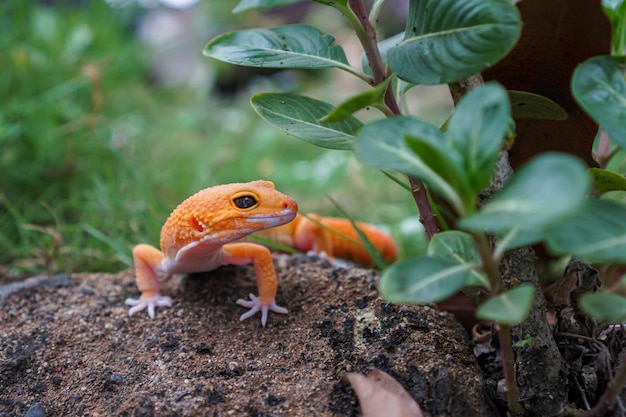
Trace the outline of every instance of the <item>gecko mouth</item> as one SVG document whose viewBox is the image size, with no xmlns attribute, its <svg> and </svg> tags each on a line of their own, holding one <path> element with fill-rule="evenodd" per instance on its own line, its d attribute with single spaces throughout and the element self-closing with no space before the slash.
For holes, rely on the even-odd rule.
<svg viewBox="0 0 626 417">
<path fill-rule="evenodd" d="M 265 227 L 272 227 L 281 225 L 287 223 L 291 221 L 296 217 L 297 213 L 291 210 L 285 210 L 280 213 L 275 215 L 261 215 L 251 216 L 247 218 L 247 221 L 251 223 L 264 223 Z"/>
</svg>

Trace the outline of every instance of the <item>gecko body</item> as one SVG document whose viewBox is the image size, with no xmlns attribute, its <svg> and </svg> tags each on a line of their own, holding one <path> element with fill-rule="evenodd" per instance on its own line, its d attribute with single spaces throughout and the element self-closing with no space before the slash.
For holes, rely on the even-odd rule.
<svg viewBox="0 0 626 417">
<path fill-rule="evenodd" d="M 344 218 L 328 217 L 322 217 L 315 214 L 304 215 L 298 214 L 295 219 L 287 224 L 255 233 L 257 235 L 290 247 L 305 253 L 310 252 L 323 253 L 332 258 L 348 259 L 359 263 L 367 267 L 375 266 L 370 254 L 365 247 L 359 234 L 350 220 Z M 394 241 L 388 234 L 373 226 L 362 222 L 355 222 L 357 228 L 363 233 L 379 252 L 387 263 L 393 262 L 397 257 L 397 249 Z"/>
<path fill-rule="evenodd" d="M 224 265 L 235 265 L 254 264 L 259 295 L 250 294 L 250 300 L 239 299 L 236 303 L 250 309 L 239 318 L 243 320 L 261 311 L 261 322 L 265 326 L 269 310 L 286 315 L 287 310 L 276 304 L 277 281 L 270 251 L 265 246 L 240 240 L 254 232 L 302 251 L 324 252 L 331 257 L 344 257 L 367 265 L 372 263 L 366 251 L 345 238 L 360 240 L 350 221 L 343 219 L 312 217 L 327 226 L 323 227 L 316 222 L 297 214 L 298 206 L 294 199 L 277 191 L 271 182 L 260 180 L 251 182 L 220 185 L 202 190 L 182 202 L 170 215 L 161 230 L 160 250 L 150 245 L 138 244 L 133 249 L 137 288 L 142 292 L 139 299 L 128 298 L 125 303 L 130 306 L 129 316 L 147 308 L 149 316 L 154 318 L 156 307 L 171 306 L 171 298 L 160 294 L 159 275 L 182 273 L 207 272 Z M 389 262 L 396 258 L 395 245 L 390 237 L 372 226 L 359 222 L 358 226 Z M 338 231 L 339 235 L 329 232 L 328 228 Z"/>
</svg>

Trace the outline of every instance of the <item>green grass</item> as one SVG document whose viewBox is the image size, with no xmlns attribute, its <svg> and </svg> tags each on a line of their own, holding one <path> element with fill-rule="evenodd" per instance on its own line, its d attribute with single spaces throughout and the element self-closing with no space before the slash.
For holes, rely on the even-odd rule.
<svg viewBox="0 0 626 417">
<path fill-rule="evenodd" d="M 278 189 L 297 198 L 302 211 L 328 215 L 339 214 L 327 196 L 331 196 L 355 219 L 387 224 L 398 233 L 410 229 L 402 220 L 417 215 L 410 195 L 379 172 L 359 164 L 349 152 L 327 151 L 287 136 L 261 121 L 248 104 L 249 91 L 226 101 L 211 93 L 201 94 L 185 87 L 171 88 L 158 87 L 149 82 L 148 53 L 136 42 L 128 28 L 133 9 L 112 9 L 99 1 L 90 2 L 89 8 L 46 8 L 33 1 L 14 1 L 0 5 L 0 24 L 9 29 L 0 40 L 0 92 L 4 100 L 0 112 L 0 282 L 38 273 L 118 270 L 131 265 L 130 248 L 139 241 L 157 244 L 161 226 L 174 206 L 197 190 L 217 184 L 263 178 L 274 181 Z M 410 253 L 423 247 L 423 240 L 412 236 L 405 246 Z M 281 89 L 279 85 L 270 85 L 263 88 Z"/>
</svg>

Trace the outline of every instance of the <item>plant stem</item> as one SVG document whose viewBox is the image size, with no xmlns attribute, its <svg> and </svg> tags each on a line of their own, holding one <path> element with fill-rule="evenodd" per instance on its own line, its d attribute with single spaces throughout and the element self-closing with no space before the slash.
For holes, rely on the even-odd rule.
<svg viewBox="0 0 626 417">
<path fill-rule="evenodd" d="M 519 413 L 521 410 L 518 400 L 518 389 L 514 367 L 515 359 L 515 355 L 513 350 L 511 334 L 512 326 L 501 324 L 497 324 L 503 365 L 503 370 L 507 391 L 507 400 L 510 413 L 515 414 Z M 489 280 L 492 296 L 496 296 L 501 293 L 502 289 L 499 266 L 501 254 L 496 254 L 492 255 L 490 246 L 486 235 L 482 233 L 472 234 L 482 262 L 483 269 Z M 467 92 L 479 86 L 485 84 L 481 74 L 477 74 L 466 79 L 448 85 L 453 99 L 455 106 Z"/>
<path fill-rule="evenodd" d="M 378 48 L 376 32 L 369 19 L 366 8 L 362 0 L 348 0 L 349 7 L 358 21 L 358 24 L 355 25 L 356 22 L 351 22 L 354 30 L 362 45 L 373 75 L 374 85 L 377 85 L 385 79 L 385 68 Z"/>
<path fill-rule="evenodd" d="M 516 414 L 520 412 L 520 406 L 518 402 L 518 390 L 514 367 L 514 355 L 511 336 L 511 326 L 502 324 L 499 324 L 498 334 L 503 362 L 503 370 L 506 384 L 508 405 L 509 410 L 512 414 Z"/>
<path fill-rule="evenodd" d="M 392 86 L 392 83 L 389 83 L 389 85 L 385 93 L 384 100 L 385 104 L 387 105 L 394 115 L 400 115 L 402 114 L 401 109 L 395 97 Z"/>
<path fill-rule="evenodd" d="M 430 204 L 427 191 L 424 185 L 420 180 L 409 175 L 408 177 L 411 189 L 411 193 L 417 206 L 420 217 L 420 221 L 424 227 L 425 232 L 429 240 L 441 229 L 437 218 Z M 401 114 L 397 103 L 395 99 L 390 85 L 385 95 L 386 102 L 392 111 L 397 108 L 397 114 Z M 393 103 L 395 106 L 389 106 L 389 103 Z"/>
<path fill-rule="evenodd" d="M 479 86 L 483 85 L 484 81 L 481 74 L 479 73 L 465 79 L 449 84 L 449 89 L 451 93 L 453 100 L 454 104 L 457 105 L 461 98 L 468 92 Z"/>
<path fill-rule="evenodd" d="M 440 231 L 440 226 L 436 217 L 428 200 L 428 196 L 427 191 L 424 187 L 422 182 L 415 178 L 408 176 L 412 194 L 419 212 L 420 214 L 420 221 L 423 225 L 428 239 L 431 239 L 434 235 Z"/>
<path fill-rule="evenodd" d="M 482 262 L 482 267 L 489 280 L 490 289 L 492 296 L 496 296 L 500 294 L 501 290 L 501 283 L 500 274 L 497 261 L 492 256 L 489 243 L 485 234 L 481 233 L 473 233 L 472 235 L 477 249 Z"/>
<path fill-rule="evenodd" d="M 515 357 L 512 344 L 511 331 L 511 326 L 499 323 L 497 325 L 503 365 L 503 370 L 507 391 L 509 411 L 513 414 L 519 413 L 520 407 L 518 400 L 518 388 L 516 380 L 514 365 Z M 482 233 L 474 233 L 473 238 L 482 262 L 483 269 L 489 280 L 492 296 L 498 296 L 501 292 L 501 282 L 498 262 L 491 253 L 490 246 L 486 235 Z"/>
<path fill-rule="evenodd" d="M 616 400 L 626 383 L 626 349 L 620 355 L 620 363 L 615 374 L 612 379 L 611 379 L 607 388 L 595 406 L 590 410 L 574 412 L 574 417 L 598 417 L 606 415 L 609 410 L 613 407 Z"/>
<path fill-rule="evenodd" d="M 384 81 L 387 77 L 386 69 L 384 64 L 378 47 L 376 31 L 368 16 L 367 10 L 362 0 L 348 0 L 349 10 L 343 12 L 345 16 L 351 25 L 357 36 L 365 52 L 373 77 L 373 83 L 374 87 Z M 427 191 L 421 181 L 415 178 L 409 177 L 411 191 L 420 215 L 420 220 L 424 226 L 427 235 L 429 239 L 440 230 L 439 224 L 428 199 Z M 384 101 L 387 106 L 393 115 L 401 115 L 402 113 L 399 105 L 393 93 L 392 83 L 389 83 L 385 96 Z M 375 3 L 374 7 L 380 7 L 383 1 Z M 373 9 L 372 14 L 376 13 Z"/>
</svg>

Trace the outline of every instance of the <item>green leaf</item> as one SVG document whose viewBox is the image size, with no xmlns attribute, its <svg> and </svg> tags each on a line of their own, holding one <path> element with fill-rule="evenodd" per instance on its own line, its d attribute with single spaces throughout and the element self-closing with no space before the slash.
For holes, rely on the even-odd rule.
<svg viewBox="0 0 626 417">
<path fill-rule="evenodd" d="M 626 0 L 602 0 L 602 4 L 604 12 L 611 22 L 613 31 L 613 42 L 612 55 L 622 55 L 626 54 Z"/>
<path fill-rule="evenodd" d="M 579 300 L 579 304 L 582 309 L 597 321 L 606 322 L 610 324 L 620 324 L 626 322 L 626 298 L 620 295 L 616 294 L 600 292 L 601 293 L 591 293 L 583 294 Z"/>
<path fill-rule="evenodd" d="M 604 11 L 608 16 L 613 17 L 618 17 L 618 12 L 619 14 L 620 9 L 626 5 L 626 0 L 602 0 L 602 6 Z"/>
<path fill-rule="evenodd" d="M 342 47 L 338 45 L 331 46 L 335 40 L 333 36 L 323 34 L 318 28 L 300 24 L 264 29 L 252 29 L 226 33 L 218 36 L 210 41 L 203 51 L 204 55 L 232 64 L 255 67 L 272 68 L 292 68 L 311 69 L 336 67 L 352 72 L 357 71 L 349 65 Z"/>
<path fill-rule="evenodd" d="M 323 123 L 327 123 L 340 121 L 346 119 L 357 111 L 372 105 L 384 105 L 383 100 L 391 78 L 388 78 L 386 81 L 373 88 L 352 97 L 341 103 L 336 107 L 327 115 L 319 121 Z"/>
<path fill-rule="evenodd" d="M 357 223 L 353 216 L 348 213 L 337 201 L 328 196 L 328 197 L 334 206 L 338 211 L 341 217 L 349 220 L 353 228 L 359 237 L 360 242 L 354 240 L 342 233 L 329 227 L 309 216 L 303 215 L 313 222 L 317 224 L 321 227 L 328 230 L 332 233 L 336 234 L 345 240 L 358 246 L 362 246 L 367 252 L 371 259 L 378 269 L 384 269 L 387 265 L 387 263 L 383 257 L 382 253 L 375 246 L 367 235 Z"/>
<path fill-rule="evenodd" d="M 463 207 L 461 198 L 453 186 L 437 170 L 433 169 L 431 164 L 433 161 L 414 153 L 409 146 L 404 138 L 413 138 L 414 145 L 420 139 L 422 143 L 431 145 L 433 152 L 442 158 L 438 163 L 443 164 L 445 160 L 445 155 L 441 156 L 442 151 L 435 150 L 443 146 L 443 135 L 438 128 L 415 118 L 407 117 L 394 117 L 370 123 L 360 130 L 354 144 L 355 156 L 362 162 L 377 168 L 398 171 L 411 175 L 424 181 L 437 194 L 446 200 L 456 209 L 462 211 Z M 454 170 L 454 163 L 450 162 L 446 170 Z M 437 169 L 442 170 L 441 165 Z"/>
<path fill-rule="evenodd" d="M 551 227 L 547 231 L 546 243 L 550 251 L 556 254 L 571 254 L 583 259 L 588 262 L 597 263 L 626 263 L 626 206 L 616 201 L 600 199 L 591 199 L 571 215 Z"/>
<path fill-rule="evenodd" d="M 488 83 L 471 91 L 462 98 L 450 119 L 445 134 L 461 157 L 462 163 L 462 171 L 469 181 L 472 199 L 487 186 L 492 175 L 500 151 L 509 128 L 510 110 L 508 97 L 504 88 L 495 83 Z"/>
<path fill-rule="evenodd" d="M 348 0 L 313 0 L 316 2 L 322 4 L 331 6 L 341 10 L 345 10 L 348 6 Z"/>
<path fill-rule="evenodd" d="M 559 105 L 555 102 L 544 96 L 530 92 L 510 90 L 508 92 L 511 103 L 512 117 L 516 119 L 534 119 L 557 120 L 559 121 L 566 120 L 568 116 L 567 112 Z"/>
<path fill-rule="evenodd" d="M 574 97 L 584 110 L 608 133 L 612 140 L 619 144 L 622 148 L 626 148 L 626 62 L 626 58 L 622 57 L 599 56 L 587 60 L 577 67 L 572 78 L 572 92 Z"/>
<path fill-rule="evenodd" d="M 618 173 L 598 168 L 591 168 L 590 170 L 593 180 L 593 188 L 598 196 L 610 191 L 626 191 L 626 177 Z"/>
<path fill-rule="evenodd" d="M 526 246 L 540 242 L 544 236 L 544 228 L 540 226 L 530 227 L 526 227 L 520 224 L 519 226 L 506 231 L 502 231 L 496 234 L 498 238 L 498 242 L 497 243 L 499 251 L 503 252 L 511 249 Z"/>
<path fill-rule="evenodd" d="M 464 264 L 481 265 L 482 262 L 478 253 L 472 236 L 467 233 L 459 231 L 444 231 L 433 236 L 428 246 L 427 253 L 428 257 L 436 257 L 450 260 L 459 265 Z M 468 276 L 464 286 L 481 286 L 488 287 L 489 283 L 485 274 L 472 268 Z"/>
<path fill-rule="evenodd" d="M 476 231 L 490 231 L 503 235 L 517 229 L 540 232 L 547 226 L 556 222 L 565 216 L 573 212 L 582 205 L 590 187 L 591 180 L 584 165 L 579 159 L 565 154 L 545 153 L 533 159 L 512 176 L 510 180 L 494 198 L 481 208 L 479 212 L 463 219 L 458 224 L 463 228 Z M 539 238 L 541 233 L 534 237 Z"/>
<path fill-rule="evenodd" d="M 379 168 L 397 170 L 421 179 L 437 194 L 446 200 L 460 214 L 474 210 L 475 198 L 487 185 L 492 175 L 497 158 L 509 128 L 510 112 L 508 97 L 504 89 L 499 84 L 489 83 L 472 91 L 462 99 L 448 124 L 447 132 L 443 133 L 436 127 L 414 118 L 398 117 L 379 121 L 369 124 L 359 133 L 354 149 L 358 159 L 365 163 Z"/>
<path fill-rule="evenodd" d="M 462 198 L 467 195 L 466 191 L 470 188 L 462 170 L 462 161 L 459 160 L 459 155 L 451 151 L 449 146 L 446 146 L 445 135 L 441 140 L 431 140 L 434 138 L 427 136 L 417 137 L 407 136 L 405 139 L 411 150 L 420 158 L 435 172 L 440 175 L 445 181 L 451 185 Z M 424 181 L 429 185 L 428 179 Z"/>
<path fill-rule="evenodd" d="M 299 2 L 304 0 L 241 0 L 233 10 L 232 12 L 237 13 L 253 9 L 261 9 L 272 8 L 288 4 Z"/>
<path fill-rule="evenodd" d="M 381 279 L 380 286 L 381 295 L 388 301 L 396 303 L 409 303 L 424 304 L 436 302 L 449 297 L 461 289 L 466 281 L 469 270 L 469 264 L 459 265 L 447 259 L 427 257 L 404 260 L 397 262 L 385 270 Z"/>
<path fill-rule="evenodd" d="M 476 312 L 476 317 L 482 320 L 491 321 L 512 326 L 522 323 L 526 318 L 531 308 L 535 290 L 534 286 L 529 284 L 523 284 L 515 288 L 497 296 L 491 298 L 480 306 Z"/>
<path fill-rule="evenodd" d="M 533 342 L 533 337 L 529 334 L 527 334 L 524 338 L 515 342 L 514 345 L 517 348 L 522 348 L 526 346 L 532 346 Z"/>
<path fill-rule="evenodd" d="M 328 103 L 303 96 L 293 94 L 273 93 L 256 94 L 251 99 L 251 103 L 254 109 L 264 120 L 287 133 L 321 147 L 342 150 L 351 149 L 355 134 L 362 127 L 362 123 L 354 117 L 349 117 L 339 122 L 329 123 L 320 123 L 319 120 L 331 111 L 333 106 Z"/>
<path fill-rule="evenodd" d="M 505 56 L 513 47 L 519 38 L 521 30 L 521 23 L 518 9 L 508 0 L 410 0 L 409 14 L 403 42 L 388 51 L 388 62 L 392 70 L 402 79 L 415 83 L 434 84 L 450 83 L 480 72 L 493 65 Z"/>
</svg>

